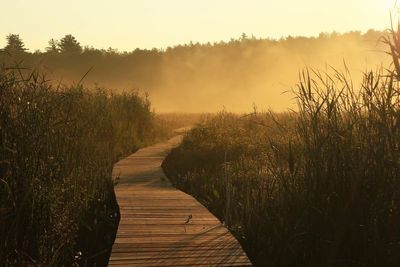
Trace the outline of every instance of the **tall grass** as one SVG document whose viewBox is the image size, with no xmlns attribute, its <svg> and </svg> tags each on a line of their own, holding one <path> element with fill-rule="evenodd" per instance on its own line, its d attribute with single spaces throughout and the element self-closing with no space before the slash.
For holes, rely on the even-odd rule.
<svg viewBox="0 0 400 267">
<path fill-rule="evenodd" d="M 0 70 L 0 261 L 2 266 L 68 266 L 86 262 L 98 253 L 97 248 L 105 248 L 113 242 L 111 234 L 97 232 L 115 223 L 118 210 L 112 203 L 112 187 L 111 174 L 113 163 L 120 157 L 159 137 L 160 130 L 156 127 L 149 101 L 136 93 L 114 94 L 107 90 L 99 88 L 94 91 L 87 90 L 82 85 L 54 87 L 35 71 L 26 76 L 26 71 L 8 69 L 3 66 Z M 97 240 L 83 240 L 87 237 L 97 237 Z M 95 244 L 101 241 L 107 244 Z"/>
<path fill-rule="evenodd" d="M 159 125 L 165 129 L 174 130 L 185 127 L 192 126 L 212 116 L 212 114 L 206 113 L 157 113 L 156 115 L 156 119 Z"/>
<path fill-rule="evenodd" d="M 183 143 L 168 156 L 163 168 L 177 186 L 196 196 L 220 218 L 221 218 L 238 238 L 253 261 L 258 266 L 400 266 L 400 260 L 400 141 L 400 86 L 398 80 L 400 69 L 397 64 L 400 53 L 400 32 L 391 31 L 392 35 L 383 39 L 390 45 L 394 63 L 393 71 L 380 70 L 366 73 L 361 84 L 354 85 L 346 69 L 342 72 L 335 70 L 325 73 L 309 70 L 303 72 L 295 92 L 298 103 L 298 111 L 286 114 L 265 113 L 242 116 L 225 113 L 194 129 L 185 137 Z"/>
</svg>

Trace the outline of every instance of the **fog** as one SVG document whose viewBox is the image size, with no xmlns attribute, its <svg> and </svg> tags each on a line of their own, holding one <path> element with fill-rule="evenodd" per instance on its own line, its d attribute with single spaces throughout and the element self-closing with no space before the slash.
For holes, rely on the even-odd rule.
<svg viewBox="0 0 400 267">
<path fill-rule="evenodd" d="M 370 69 L 374 70 L 380 67 L 382 63 L 388 59 L 384 52 L 385 48 L 379 40 L 384 33 L 371 30 L 363 35 L 359 32 L 324 34 L 314 38 L 296 37 L 289 37 L 278 40 L 260 39 L 244 36 L 230 41 L 211 44 L 194 44 L 180 45 L 162 50 L 135 50 L 131 52 L 120 53 L 111 49 L 105 51 L 87 47 L 80 54 L 40 53 L 25 55 L 25 64 L 36 66 L 46 70 L 48 76 L 55 82 L 70 83 L 79 81 L 88 69 L 92 69 L 84 79 L 85 85 L 92 87 L 98 86 L 120 91 L 136 89 L 148 93 L 154 109 L 158 112 L 214 112 L 223 109 L 236 112 L 246 112 L 251 110 L 254 104 L 261 110 L 272 109 L 276 111 L 282 111 L 295 107 L 295 99 L 291 91 L 297 83 L 299 72 L 306 67 L 322 70 L 328 70 L 332 67 L 342 69 L 345 61 L 355 81 L 359 80 L 363 71 Z"/>
<path fill-rule="evenodd" d="M 293 39 L 290 38 L 280 42 L 246 41 L 226 47 L 200 48 L 190 50 L 181 57 L 166 53 L 163 57 L 161 72 L 156 85 L 157 90 L 150 94 L 156 109 L 164 111 L 216 111 L 225 107 L 227 110 L 241 112 L 250 110 L 254 104 L 261 109 L 271 108 L 278 111 L 286 110 L 295 106 L 294 96 L 291 92 L 298 80 L 299 71 L 307 67 L 324 71 L 331 68 L 344 69 L 344 61 L 349 68 L 354 80 L 358 81 L 366 69 L 377 69 L 386 58 L 382 46 L 378 44 L 377 36 L 373 35 L 360 37 L 357 33 L 343 36 L 331 37 L 322 37 L 318 39 L 297 38 Z"/>
</svg>

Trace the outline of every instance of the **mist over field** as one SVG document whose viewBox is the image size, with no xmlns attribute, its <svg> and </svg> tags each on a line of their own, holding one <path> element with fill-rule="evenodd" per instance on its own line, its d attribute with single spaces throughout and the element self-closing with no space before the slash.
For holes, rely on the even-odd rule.
<svg viewBox="0 0 400 267">
<path fill-rule="evenodd" d="M 277 1 L 211 0 L 193 1 L 171 0 L 101 0 L 37 1 L 15 0 L 1 2 L 0 31 L 0 267 L 89 266 L 188 266 L 355 267 L 400 266 L 400 50 L 400 0 Z"/>
<path fill-rule="evenodd" d="M 90 68 L 91 70 L 84 79 L 85 85 L 91 87 L 97 86 L 111 88 L 116 91 L 136 89 L 148 93 L 154 109 L 158 112 L 215 112 L 224 108 L 230 111 L 243 112 L 251 110 L 254 104 L 263 110 L 271 108 L 276 111 L 283 111 L 296 106 L 292 94 L 288 92 L 297 84 L 299 71 L 307 67 L 324 71 L 332 67 L 343 70 L 345 61 L 355 82 L 359 81 L 363 71 L 367 69 L 375 70 L 388 60 L 383 46 L 379 39 L 385 32 L 371 30 L 365 33 L 356 32 L 321 34 L 317 37 L 288 37 L 278 40 L 254 38 L 244 35 L 229 42 L 209 43 L 203 44 L 193 43 L 160 49 L 145 50 L 137 49 L 130 52 L 119 52 L 113 49 L 101 50 L 86 46 L 78 53 L 63 53 L 50 47 L 44 52 L 26 53 L 17 59 L 1 53 L 0 60 L 9 64 L 22 60 L 22 65 L 35 66 L 45 71 L 49 79 L 56 83 L 77 83 Z"/>
</svg>

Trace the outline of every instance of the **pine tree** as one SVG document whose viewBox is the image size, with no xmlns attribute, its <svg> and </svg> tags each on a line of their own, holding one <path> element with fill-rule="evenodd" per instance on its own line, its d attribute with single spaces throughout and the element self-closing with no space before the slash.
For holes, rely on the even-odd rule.
<svg viewBox="0 0 400 267">
<path fill-rule="evenodd" d="M 4 51 L 10 53 L 22 53 L 26 51 L 27 49 L 23 46 L 25 46 L 22 40 L 19 36 L 18 34 L 10 34 L 5 38 L 7 39 L 7 43 L 3 50 Z"/>
<path fill-rule="evenodd" d="M 58 46 L 61 52 L 64 53 L 80 53 L 82 52 L 82 48 L 80 44 L 76 39 L 75 37 L 70 34 L 69 34 L 62 38 L 58 44 Z"/>
<path fill-rule="evenodd" d="M 52 39 L 49 40 L 48 44 L 49 46 L 45 48 L 46 50 L 46 52 L 51 53 L 58 53 L 59 51 L 58 45 L 58 41 L 52 38 Z"/>
</svg>

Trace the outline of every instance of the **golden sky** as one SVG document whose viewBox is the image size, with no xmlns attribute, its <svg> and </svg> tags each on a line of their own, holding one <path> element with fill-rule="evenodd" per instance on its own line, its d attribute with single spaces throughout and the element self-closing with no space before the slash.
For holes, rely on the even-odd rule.
<svg viewBox="0 0 400 267">
<path fill-rule="evenodd" d="M 52 38 L 59 39 L 66 34 L 73 34 L 82 44 L 102 48 L 114 47 L 122 51 L 138 48 L 160 48 L 183 43 L 228 40 L 232 37 L 238 38 L 243 32 L 250 36 L 279 38 L 290 35 L 294 36 L 299 35 L 309 36 L 324 32 L 358 30 L 365 31 L 371 28 L 382 30 L 389 26 L 389 13 L 396 13 L 395 0 L 258 0 L 94 0 L 0 0 L 1 11 L 0 22 L 0 47 L 5 46 L 5 36 L 9 33 L 18 33 L 31 51 L 46 48 L 48 40 Z"/>
</svg>

